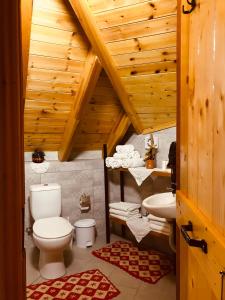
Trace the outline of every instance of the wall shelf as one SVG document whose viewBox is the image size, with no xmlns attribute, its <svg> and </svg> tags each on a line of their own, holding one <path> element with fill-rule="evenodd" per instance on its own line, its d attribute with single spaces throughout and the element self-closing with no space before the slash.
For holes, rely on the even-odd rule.
<svg viewBox="0 0 225 300">
<path fill-rule="evenodd" d="M 149 176 L 153 175 L 154 176 L 160 176 L 167 177 L 171 177 L 171 173 L 170 169 L 165 170 L 157 168 L 155 168 Z M 109 171 L 114 171 L 125 172 L 129 172 L 128 168 L 117 168 L 111 169 L 113 168 L 108 168 Z"/>
<path fill-rule="evenodd" d="M 106 242 L 109 243 L 110 241 L 110 222 L 113 222 L 118 224 L 121 225 L 122 232 L 122 236 L 125 237 L 125 232 L 126 228 L 128 228 L 125 221 L 115 217 L 110 216 L 109 211 L 109 187 L 108 176 L 108 172 L 114 171 L 119 172 L 120 176 L 120 201 L 124 203 L 124 175 L 126 172 L 130 173 L 128 169 L 126 168 L 117 168 L 113 169 L 111 168 L 107 168 L 106 163 L 105 165 L 105 160 L 107 156 L 107 147 L 108 146 L 104 145 L 104 173 L 105 195 L 105 205 L 106 227 Z M 168 170 L 164 170 L 156 168 L 154 169 L 153 169 L 151 174 L 149 174 L 149 176 L 153 175 L 156 176 L 171 177 L 171 171 L 167 169 Z M 168 238 L 168 235 L 154 231 L 152 231 L 148 234 L 150 235 L 159 237 Z"/>
</svg>

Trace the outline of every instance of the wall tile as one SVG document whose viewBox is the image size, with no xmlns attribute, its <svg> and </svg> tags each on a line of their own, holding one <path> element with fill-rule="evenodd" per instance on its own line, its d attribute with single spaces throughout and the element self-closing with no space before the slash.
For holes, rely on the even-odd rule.
<svg viewBox="0 0 225 300">
<path fill-rule="evenodd" d="M 42 183 L 52 183 L 56 182 L 60 184 L 62 189 L 62 216 L 67 218 L 68 216 L 71 223 L 72 224 L 79 219 L 90 218 L 98 218 L 97 229 L 103 235 L 105 230 L 104 225 L 102 220 L 105 213 L 104 194 L 104 183 L 103 160 L 94 159 L 87 161 L 83 160 L 67 162 L 54 161 L 50 162 L 50 167 L 46 174 L 37 174 L 31 169 L 29 161 L 25 165 L 26 173 L 26 199 L 28 199 L 29 191 L 29 187 L 31 184 Z M 83 193 L 90 195 L 91 203 L 91 208 L 89 212 L 85 213 L 81 213 L 79 206 L 80 197 Z M 26 202 L 25 222 L 26 226 L 32 226 L 33 221 L 30 215 L 29 206 L 29 201 Z M 25 234 L 26 247 L 29 247 L 33 245 L 32 238 L 28 237 L 26 233 Z M 97 205 L 97 210 L 95 205 L 95 204 Z"/>
</svg>

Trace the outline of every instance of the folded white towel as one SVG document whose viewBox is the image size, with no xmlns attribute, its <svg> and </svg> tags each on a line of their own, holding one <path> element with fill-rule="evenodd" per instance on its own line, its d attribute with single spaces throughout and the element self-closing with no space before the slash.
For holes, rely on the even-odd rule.
<svg viewBox="0 0 225 300">
<path fill-rule="evenodd" d="M 157 221 L 153 220 L 155 221 L 150 221 L 151 226 L 153 224 L 161 227 L 170 229 L 170 224 L 167 222 L 161 222 Z"/>
<path fill-rule="evenodd" d="M 112 208 L 110 208 L 109 211 L 110 213 L 119 215 L 124 216 L 128 216 L 126 217 L 133 216 L 139 214 L 139 209 L 136 209 L 132 211 L 124 211 Z"/>
<path fill-rule="evenodd" d="M 127 145 L 120 145 L 116 146 L 116 152 L 119 153 L 129 153 L 134 151 L 134 146 L 129 144 Z"/>
<path fill-rule="evenodd" d="M 168 219 L 164 218 L 157 217 L 151 214 L 150 214 L 146 217 L 151 221 L 156 221 L 164 223 L 168 221 L 166 220 Z"/>
<path fill-rule="evenodd" d="M 121 159 L 117 159 L 113 157 L 108 157 L 105 159 L 106 165 L 107 167 L 116 168 L 120 168 L 122 165 L 122 161 Z"/>
<path fill-rule="evenodd" d="M 110 216 L 120 219 L 124 221 L 127 221 L 128 218 L 124 216 L 113 214 L 110 213 Z"/>
<path fill-rule="evenodd" d="M 137 241 L 138 242 L 139 242 L 151 231 L 150 222 L 148 222 L 147 218 L 141 218 L 131 217 L 133 218 L 129 218 L 126 222 L 127 225 L 135 237 Z"/>
<path fill-rule="evenodd" d="M 141 218 L 141 214 L 138 214 L 134 216 L 133 215 L 128 217 L 126 216 L 124 216 L 117 214 L 110 213 L 110 216 L 120 219 L 126 221 L 130 219 L 135 218 L 140 219 Z"/>
<path fill-rule="evenodd" d="M 116 210 L 129 211 L 133 211 L 140 208 L 141 206 L 141 204 L 134 203 L 124 202 L 116 202 L 114 203 L 110 203 L 109 206 L 111 208 L 118 209 Z"/>
<path fill-rule="evenodd" d="M 157 225 L 153 223 L 148 222 L 150 223 L 150 226 L 152 230 L 156 230 L 158 232 L 164 232 L 162 233 L 170 234 L 171 230 L 171 229 L 170 225 L 169 227 L 165 225 L 160 225 L 162 226 L 158 225 Z"/>
<path fill-rule="evenodd" d="M 134 158 L 132 159 L 126 159 L 122 160 L 122 167 L 125 168 L 130 168 L 143 167 L 144 165 L 145 164 L 143 159 L 141 158 Z"/>
<path fill-rule="evenodd" d="M 137 151 L 132 151 L 134 152 L 122 153 L 114 153 L 113 156 L 114 158 L 121 159 L 129 159 L 136 158 L 140 158 L 140 153 Z"/>
</svg>

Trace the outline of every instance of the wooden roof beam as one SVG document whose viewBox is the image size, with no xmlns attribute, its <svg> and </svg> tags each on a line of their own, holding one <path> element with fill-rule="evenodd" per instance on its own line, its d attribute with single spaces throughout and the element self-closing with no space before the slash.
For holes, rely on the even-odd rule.
<svg viewBox="0 0 225 300">
<path fill-rule="evenodd" d="M 88 38 L 100 60 L 116 92 L 127 115 L 131 121 L 137 133 L 141 133 L 143 129 L 140 120 L 133 107 L 131 102 L 129 100 L 129 96 L 126 91 L 116 68 L 115 63 L 108 50 L 106 46 L 99 30 L 97 27 L 95 20 L 90 9 L 88 5 L 87 0 L 68 0 L 71 6 L 79 20 Z"/>
<path fill-rule="evenodd" d="M 22 67 L 23 77 L 23 98 L 25 102 L 26 91 L 26 87 L 28 70 L 29 53 L 30 45 L 31 24 L 32 22 L 33 0 L 21 0 L 21 7 L 20 5 L 21 13 L 21 32 L 22 42 L 21 40 L 22 46 L 22 61 L 23 69 Z"/>
<path fill-rule="evenodd" d="M 121 114 L 118 119 L 118 120 L 112 130 L 108 139 L 107 146 L 107 155 L 110 156 L 114 150 L 116 145 L 119 143 L 126 133 L 128 129 L 131 124 L 130 120 L 127 116 L 126 114 L 122 113 Z"/>
<path fill-rule="evenodd" d="M 169 122 L 158 125 L 153 125 L 152 127 L 144 129 L 143 132 L 143 134 L 147 134 L 152 133 L 156 131 L 159 131 L 173 127 L 176 127 L 176 120 L 172 121 L 169 121 Z"/>
<path fill-rule="evenodd" d="M 74 100 L 74 105 L 72 110 L 66 127 L 61 145 L 59 152 L 59 158 L 62 162 L 68 160 L 72 150 L 77 127 L 82 116 L 86 105 L 92 96 L 100 74 L 102 67 L 97 56 L 96 55 L 93 50 L 90 50 L 87 59 L 83 73 L 83 76 L 78 93 Z"/>
</svg>

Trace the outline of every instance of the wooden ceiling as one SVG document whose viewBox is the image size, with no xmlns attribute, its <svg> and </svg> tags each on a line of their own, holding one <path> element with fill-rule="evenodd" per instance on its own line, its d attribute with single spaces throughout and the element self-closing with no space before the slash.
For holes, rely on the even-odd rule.
<svg viewBox="0 0 225 300">
<path fill-rule="evenodd" d="M 120 140 L 132 122 L 137 133 L 145 133 L 174 126 L 176 118 L 176 0 L 44 0 L 34 0 L 31 26 L 30 31 L 30 42 L 25 107 L 25 151 L 32 151 L 36 149 L 59 151 L 60 160 L 67 160 L 72 152 L 95 149 L 101 149 L 105 142 L 111 151 Z"/>
</svg>

